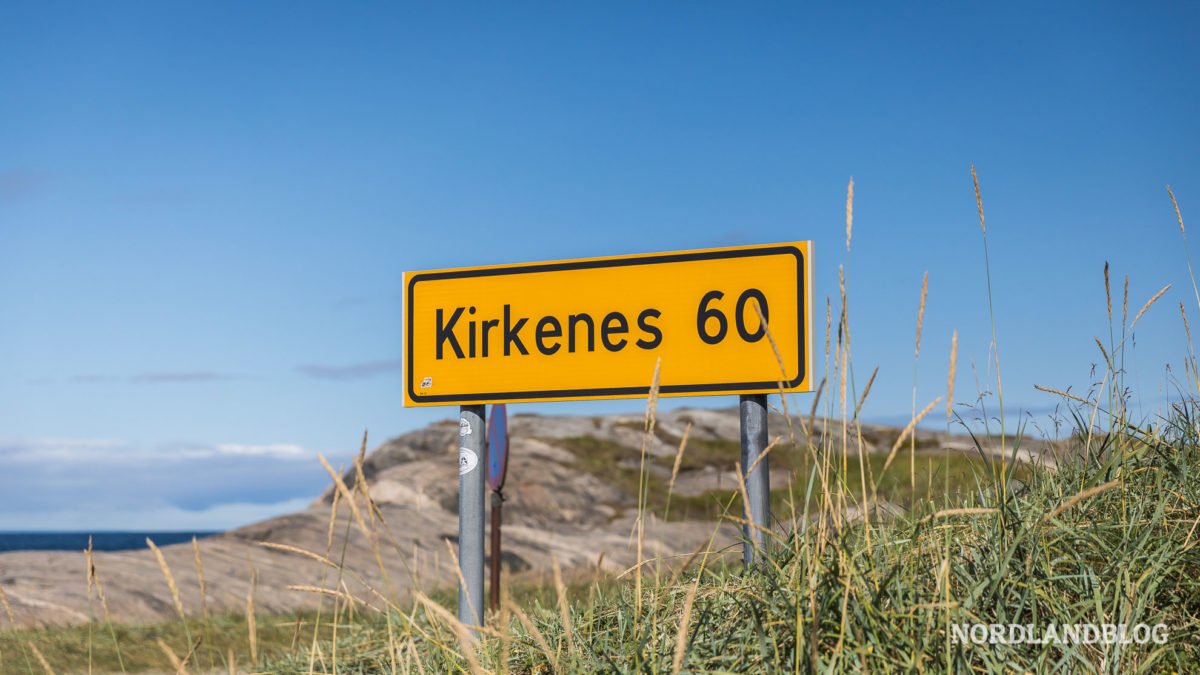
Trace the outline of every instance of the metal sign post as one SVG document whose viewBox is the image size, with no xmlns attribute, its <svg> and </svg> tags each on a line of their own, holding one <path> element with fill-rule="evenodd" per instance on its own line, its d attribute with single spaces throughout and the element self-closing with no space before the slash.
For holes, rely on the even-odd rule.
<svg viewBox="0 0 1200 675">
<path fill-rule="evenodd" d="M 506 404 L 493 405 L 491 416 L 488 421 L 487 483 L 492 491 L 490 553 L 490 607 L 494 612 L 500 609 L 500 586 L 502 562 L 501 549 L 502 508 L 504 499 L 502 492 L 506 476 L 509 444 L 508 439 Z"/>
<path fill-rule="evenodd" d="M 485 425 L 486 414 L 484 405 L 464 405 L 460 407 L 459 492 L 459 563 L 461 575 L 458 598 L 458 620 L 468 626 L 482 626 L 483 608 L 484 490 L 484 480 L 487 445 Z"/>
<path fill-rule="evenodd" d="M 747 502 L 744 506 L 744 518 L 750 523 L 743 526 L 743 563 L 748 566 L 764 558 L 767 542 L 765 530 L 770 527 L 770 499 L 769 458 L 762 455 L 767 446 L 768 426 L 767 396 L 763 394 L 740 395 L 740 428 L 741 464 L 744 474 Z"/>
</svg>

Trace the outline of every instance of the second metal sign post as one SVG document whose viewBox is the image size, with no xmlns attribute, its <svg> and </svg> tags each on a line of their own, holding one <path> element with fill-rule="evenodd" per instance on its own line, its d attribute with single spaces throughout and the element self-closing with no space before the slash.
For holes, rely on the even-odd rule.
<svg viewBox="0 0 1200 675">
<path fill-rule="evenodd" d="M 487 454 L 486 414 L 484 405 L 465 405 L 460 407 L 459 492 L 459 564 L 462 577 L 458 597 L 458 620 L 466 626 L 483 626 L 484 597 L 483 592 L 485 473 L 485 465 Z"/>
</svg>

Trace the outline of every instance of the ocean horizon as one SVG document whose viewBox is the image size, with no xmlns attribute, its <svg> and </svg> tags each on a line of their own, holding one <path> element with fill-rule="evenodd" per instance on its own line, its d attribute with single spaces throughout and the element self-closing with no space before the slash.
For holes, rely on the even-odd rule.
<svg viewBox="0 0 1200 675">
<path fill-rule="evenodd" d="M 85 551 L 90 536 L 94 551 L 117 551 L 143 549 L 148 548 L 145 539 L 149 538 L 158 546 L 188 542 L 194 537 L 203 538 L 219 533 L 219 531 L 0 531 L 0 553 L 20 551 Z"/>
</svg>

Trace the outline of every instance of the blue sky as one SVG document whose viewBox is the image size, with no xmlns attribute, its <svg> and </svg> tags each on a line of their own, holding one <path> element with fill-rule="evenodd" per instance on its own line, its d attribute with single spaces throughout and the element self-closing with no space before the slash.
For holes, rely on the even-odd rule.
<svg viewBox="0 0 1200 675">
<path fill-rule="evenodd" d="M 32 4 L 0 6 L 0 529 L 223 527 L 296 508 L 326 483 L 314 453 L 345 461 L 365 427 L 376 441 L 456 413 L 453 409 L 401 409 L 401 274 L 405 270 L 809 239 L 816 243 L 816 298 L 836 297 L 838 264 L 848 264 L 856 372 L 881 367 L 865 416 L 903 422 L 912 404 L 913 337 L 921 275 L 929 271 L 929 297 L 917 383 L 921 403 L 944 393 L 950 333 L 960 331 L 959 399 L 976 391 L 970 363 L 986 378 L 989 332 L 983 254 L 968 166 L 978 167 L 987 213 L 998 338 L 1008 403 L 1037 411 L 1055 403 L 1031 385 L 1086 387 L 1099 356 L 1091 336 L 1106 334 L 1102 269 L 1110 261 L 1117 287 L 1127 274 L 1134 309 L 1165 284 L 1175 285 L 1138 324 L 1129 377 L 1149 415 L 1169 392 L 1163 369 L 1187 352 L 1177 303 L 1194 306 L 1182 243 L 1164 185 L 1172 183 L 1186 216 L 1200 205 L 1198 6 L 1189 3 L 843 4 L 603 3 L 432 6 L 213 2 Z M 517 410 L 569 413 L 637 410 L 629 401 L 521 406 Z M 855 242 L 848 260 L 844 248 L 845 188 L 855 178 Z M 685 402 L 729 406 L 729 397 Z"/>
</svg>

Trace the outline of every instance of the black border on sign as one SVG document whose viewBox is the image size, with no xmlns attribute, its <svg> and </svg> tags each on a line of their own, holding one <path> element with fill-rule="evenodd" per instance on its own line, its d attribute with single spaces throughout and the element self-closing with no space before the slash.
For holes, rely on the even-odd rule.
<svg viewBox="0 0 1200 675">
<path fill-rule="evenodd" d="M 417 282 L 439 280 L 587 269 L 778 255 L 794 255 L 797 263 L 797 315 L 800 325 L 798 348 L 798 376 L 785 384 L 785 388 L 795 387 L 804 381 L 806 373 L 807 324 L 805 258 L 802 250 L 794 246 L 772 246 L 763 248 L 638 255 L 625 258 L 538 263 L 506 267 L 420 273 L 414 275 L 407 281 L 406 298 L 406 387 L 413 403 L 497 403 L 536 399 L 558 399 L 592 397 L 649 395 L 650 386 L 525 391 L 466 394 L 417 395 L 413 387 L 413 345 L 414 289 Z M 709 394 L 776 389 L 780 384 L 776 381 L 676 385 L 662 385 L 659 390 L 662 394 Z"/>
</svg>

